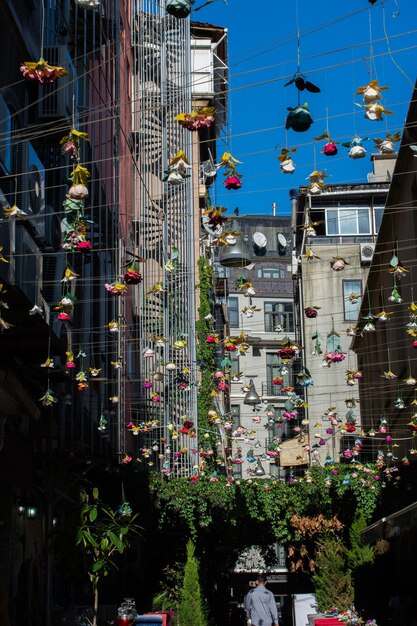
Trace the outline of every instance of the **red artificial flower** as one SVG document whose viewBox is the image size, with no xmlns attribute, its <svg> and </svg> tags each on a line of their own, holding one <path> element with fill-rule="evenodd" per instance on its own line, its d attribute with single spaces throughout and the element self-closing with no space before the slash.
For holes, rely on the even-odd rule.
<svg viewBox="0 0 417 626">
<path fill-rule="evenodd" d="M 134 270 L 132 269 L 128 269 L 124 275 L 124 281 L 126 284 L 130 284 L 135 285 L 140 284 L 142 281 L 142 276 L 139 271 Z"/>
<path fill-rule="evenodd" d="M 277 353 L 280 358 L 284 360 L 288 360 L 294 358 L 296 355 L 296 350 L 292 347 L 289 347 L 285 348 L 281 348 Z"/>
<path fill-rule="evenodd" d="M 316 308 L 312 307 L 308 307 L 304 309 L 305 316 L 308 318 L 316 318 L 318 314 L 318 312 Z"/>
</svg>

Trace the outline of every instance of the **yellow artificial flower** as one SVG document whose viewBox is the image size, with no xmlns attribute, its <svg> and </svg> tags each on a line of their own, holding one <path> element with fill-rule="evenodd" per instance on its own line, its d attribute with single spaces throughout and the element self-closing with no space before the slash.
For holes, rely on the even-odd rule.
<svg viewBox="0 0 417 626">
<path fill-rule="evenodd" d="M 74 185 L 80 184 L 84 185 L 87 183 L 89 176 L 90 178 L 90 173 L 88 169 L 78 164 L 72 172 L 71 171 L 70 177 L 73 181 Z"/>
<path fill-rule="evenodd" d="M 39 366 L 43 368 L 48 368 L 53 369 L 54 367 L 54 363 L 52 358 L 49 357 L 45 360 L 46 361 Z"/>
<path fill-rule="evenodd" d="M 74 272 L 68 267 L 67 266 L 64 272 L 64 278 L 60 281 L 66 283 L 71 281 L 80 276 Z"/>
</svg>

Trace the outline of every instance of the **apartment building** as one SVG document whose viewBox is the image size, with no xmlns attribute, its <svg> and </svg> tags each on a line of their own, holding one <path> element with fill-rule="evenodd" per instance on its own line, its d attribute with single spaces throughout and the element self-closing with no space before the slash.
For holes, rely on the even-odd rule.
<svg viewBox="0 0 417 626">
<path fill-rule="evenodd" d="M 352 339 L 361 327 L 361 311 L 368 311 L 369 297 L 366 282 L 375 247 L 395 162 L 395 154 L 372 154 L 373 172 L 368 175 L 368 182 L 358 184 L 326 185 L 319 195 L 310 194 L 309 188 L 302 187 L 293 198 L 293 218 L 295 237 L 295 247 L 293 261 L 293 275 L 296 282 L 296 299 L 300 322 L 302 341 L 302 366 L 311 381 L 306 387 L 310 456 L 310 464 L 323 464 L 331 459 L 337 462 L 344 451 L 353 447 L 362 430 L 362 406 L 359 402 L 358 383 L 360 376 L 356 355 L 351 346 Z"/>
<path fill-rule="evenodd" d="M 233 427 L 231 434 L 232 446 L 231 460 L 234 475 L 245 477 L 266 475 L 283 476 L 277 461 L 279 442 L 291 438 L 292 431 L 290 426 L 281 416 L 289 397 L 281 390 L 294 384 L 292 366 L 283 362 L 277 354 L 281 342 L 288 340 L 295 342 L 296 331 L 293 301 L 293 283 L 291 275 L 291 225 L 289 216 L 242 215 L 230 218 L 230 229 L 242 233 L 236 245 L 244 250 L 245 264 L 241 267 L 230 267 L 228 245 L 221 249 L 215 265 L 217 282 L 226 281 L 226 291 L 219 291 L 219 300 L 227 302 L 227 312 L 230 337 L 237 337 L 243 333 L 247 338 L 249 348 L 244 356 L 237 351 L 229 353 L 231 373 L 230 410 Z M 252 286 L 247 296 L 241 286 L 249 281 Z M 251 400 L 248 405 L 248 394 L 257 393 Z"/>
</svg>

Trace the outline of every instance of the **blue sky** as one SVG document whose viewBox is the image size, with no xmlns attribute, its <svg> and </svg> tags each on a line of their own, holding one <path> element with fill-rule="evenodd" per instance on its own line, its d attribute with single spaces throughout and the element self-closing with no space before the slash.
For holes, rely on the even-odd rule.
<svg viewBox="0 0 417 626">
<path fill-rule="evenodd" d="M 194 20 L 227 27 L 229 35 L 229 65 L 230 71 L 229 124 L 224 134 L 228 136 L 228 145 L 219 142 L 218 154 L 227 149 L 244 164 L 238 167 L 243 174 L 243 187 L 237 191 L 227 191 L 221 184 L 223 177 L 219 173 L 215 201 L 232 211 L 238 206 L 241 214 L 249 213 L 270 214 L 273 201 L 278 204 L 278 214 L 286 214 L 290 211 L 289 190 L 306 183 L 306 178 L 313 169 L 315 158 L 317 170 L 326 169 L 331 183 L 366 182 L 366 174 L 372 170 L 369 155 L 375 150 L 373 140 L 364 142 L 369 154 L 362 160 L 348 159 L 348 150 L 340 146 L 337 156 L 327 157 L 320 153 L 323 142 L 314 142 L 313 138 L 322 134 L 326 127 L 326 106 L 328 110 L 329 128 L 332 138 L 340 142 L 349 141 L 355 132 L 362 137 L 384 137 L 387 131 L 393 133 L 403 128 L 412 90 L 411 85 L 389 56 L 384 24 L 394 58 L 414 85 L 417 65 L 417 25 L 416 0 L 378 0 L 372 7 L 367 0 L 332 1 L 328 0 L 289 0 L 285 2 L 266 0 L 257 3 L 252 0 L 219 0 L 192 15 Z M 288 106 L 296 106 L 298 93 L 294 85 L 283 88 L 287 78 L 297 71 L 297 8 L 301 40 L 301 71 L 322 90 L 320 94 L 301 93 L 301 103 L 307 101 L 315 122 L 308 131 L 300 134 L 289 129 L 287 136 L 288 147 L 296 147 L 297 151 L 293 157 L 298 169 L 291 175 L 282 174 L 276 157 L 286 144 L 285 120 Z M 384 92 L 383 105 L 395 113 L 382 122 L 373 122 L 365 118 L 362 110 L 353 103 L 362 104 L 362 98 L 353 96 L 357 86 L 368 84 L 372 64 L 372 77 L 391 88 Z M 366 60 L 370 55 L 370 33 L 373 40 L 373 64 Z"/>
</svg>

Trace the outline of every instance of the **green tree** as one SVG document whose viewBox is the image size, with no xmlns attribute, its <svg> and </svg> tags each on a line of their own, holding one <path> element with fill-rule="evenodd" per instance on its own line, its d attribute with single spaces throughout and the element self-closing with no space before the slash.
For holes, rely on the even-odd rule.
<svg viewBox="0 0 417 626">
<path fill-rule="evenodd" d="M 339 539 L 332 537 L 326 537 L 317 543 L 316 556 L 316 571 L 313 577 L 313 581 L 315 588 L 317 604 L 319 612 L 327 612 L 335 608 L 339 611 L 344 611 L 348 609 L 352 606 L 354 599 L 354 592 L 350 572 L 346 567 L 344 556 L 345 550 L 343 544 Z"/>
<path fill-rule="evenodd" d="M 181 598 L 178 617 L 179 626 L 206 626 L 206 621 L 201 588 L 199 580 L 199 564 L 197 559 L 194 554 L 195 550 L 193 542 L 190 539 L 187 544 L 187 560 L 185 566 L 183 583 L 181 591 Z"/>
<path fill-rule="evenodd" d="M 93 626 L 97 626 L 98 597 L 99 599 L 98 587 L 102 576 L 107 576 L 110 570 L 117 567 L 114 557 L 123 553 L 130 544 L 131 535 L 137 533 L 140 528 L 133 523 L 138 515 L 132 515 L 132 511 L 129 505 L 124 499 L 121 505 L 115 510 L 100 500 L 98 489 L 94 488 L 91 495 L 84 490 L 80 491 L 81 505 L 81 518 L 76 541 L 83 551 L 88 563 L 88 575 L 92 586 L 93 596 Z"/>
<path fill-rule="evenodd" d="M 364 544 L 361 538 L 361 531 L 365 529 L 367 524 L 363 515 L 360 511 L 359 513 L 357 513 L 349 531 L 350 547 L 346 553 L 347 559 L 347 563 L 351 571 L 354 572 L 359 568 L 367 564 L 371 564 L 375 557 L 375 551 L 373 547 L 367 544 Z"/>
</svg>

